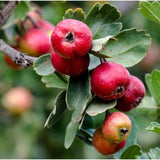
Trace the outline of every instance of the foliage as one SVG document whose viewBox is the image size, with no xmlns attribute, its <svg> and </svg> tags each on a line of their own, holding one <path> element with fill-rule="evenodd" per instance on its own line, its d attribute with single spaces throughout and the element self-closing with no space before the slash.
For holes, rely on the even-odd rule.
<svg viewBox="0 0 160 160">
<path fill-rule="evenodd" d="M 154 22 L 159 23 L 160 23 L 160 3 L 156 1 L 154 1 L 151 3 L 147 1 L 142 1 L 144 2 L 140 2 L 140 6 L 139 10 L 141 14 L 142 13 L 145 17 Z"/>
<path fill-rule="evenodd" d="M 71 77 L 63 75 L 57 72 L 53 67 L 50 60 L 50 53 L 37 58 L 33 65 L 33 68 L 35 72 L 33 77 L 29 73 L 29 77 L 23 76 L 22 71 L 18 72 L 20 75 L 20 80 L 17 78 L 14 85 L 20 82 L 25 79 L 26 86 L 30 87 L 31 90 L 39 96 L 39 101 L 37 105 L 37 108 L 41 105 L 49 107 L 47 109 L 34 109 L 39 111 L 38 115 L 40 118 L 36 120 L 36 113 L 32 114 L 35 125 L 38 129 L 37 132 L 32 134 L 38 135 L 38 133 L 43 131 L 39 128 L 44 125 L 38 123 L 43 122 L 48 115 L 48 117 L 46 121 L 44 127 L 51 129 L 46 132 L 55 131 L 63 125 L 64 129 L 61 132 L 61 140 L 64 136 L 63 134 L 65 131 L 64 145 L 67 149 L 73 145 L 74 139 L 77 138 L 89 145 L 92 145 L 92 138 L 96 127 L 103 121 L 106 110 L 114 111 L 114 107 L 117 103 L 116 100 L 112 101 L 105 101 L 97 97 L 91 93 L 90 82 L 90 75 L 95 67 L 100 64 L 100 58 L 104 58 L 109 61 L 113 61 L 121 64 L 126 67 L 132 67 L 139 63 L 146 55 L 148 49 L 151 44 L 151 36 L 143 30 L 135 29 L 137 28 L 122 29 L 122 23 L 116 21 L 120 19 L 120 13 L 116 7 L 108 3 L 102 4 L 96 3 L 87 14 L 81 8 L 69 9 L 65 12 L 61 10 L 61 14 L 65 13 L 60 19 L 56 19 L 56 22 L 61 20 L 70 18 L 82 21 L 90 27 L 93 35 L 93 40 L 92 47 L 89 53 L 90 57 L 90 65 L 87 72 L 81 76 L 77 77 Z M 137 108 L 138 112 L 146 114 L 152 119 L 156 120 L 160 113 L 160 95 L 159 86 L 160 73 L 158 70 L 154 70 L 151 74 L 146 74 L 145 79 L 148 88 L 151 95 L 146 95 L 142 102 Z M 137 144 L 137 135 L 138 127 L 134 120 L 134 117 L 129 116 L 132 122 L 132 128 L 131 133 L 124 148 L 115 154 L 114 153 L 114 158 L 128 159 L 134 159 L 144 157 L 155 159 L 159 158 L 160 152 L 159 148 L 150 149 L 148 153 L 143 152 L 141 146 Z M 18 23 L 19 19 L 24 20 L 27 12 L 33 9 L 29 2 L 22 1 L 18 5 L 3 27 L 2 28 L 5 33 L 9 30 L 14 32 L 13 35 L 17 32 L 17 28 L 14 25 Z M 152 21 L 160 23 L 160 7 L 159 2 L 154 1 L 152 4 L 149 2 L 140 2 L 140 7 L 139 11 L 146 17 Z M 151 122 L 151 124 L 145 129 L 153 132 L 160 133 L 160 126 L 158 122 Z M 59 131 L 56 136 L 55 132 L 48 141 L 48 139 L 45 132 L 43 139 L 48 144 L 51 138 L 55 141 L 58 136 Z M 54 1 L 45 8 L 53 7 Z M 67 121 L 59 118 L 66 116 Z M 40 79 L 46 85 L 39 84 Z M 42 115 L 41 111 L 45 111 L 45 115 Z M 8 77 L 6 82 L 10 82 Z M 33 84 L 28 84 L 29 81 Z M 52 100 L 49 99 L 53 96 Z M 9 38 L 6 33 L 6 37 Z M 48 100 L 50 104 L 47 104 Z M 12 74 L 7 71 L 7 73 Z M 27 144 L 29 147 L 29 142 Z"/>
</svg>

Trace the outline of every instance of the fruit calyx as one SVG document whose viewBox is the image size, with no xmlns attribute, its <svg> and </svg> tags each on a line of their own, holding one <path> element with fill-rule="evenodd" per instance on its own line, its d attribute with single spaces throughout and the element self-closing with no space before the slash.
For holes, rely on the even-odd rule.
<svg viewBox="0 0 160 160">
<path fill-rule="evenodd" d="M 74 39 L 74 36 L 72 32 L 69 32 L 65 38 L 66 42 L 72 43 Z"/>
<path fill-rule="evenodd" d="M 117 87 L 113 94 L 116 95 L 120 95 L 125 92 L 125 90 L 123 86 L 118 86 L 120 87 Z"/>
<path fill-rule="evenodd" d="M 133 108 L 137 107 L 141 102 L 142 101 L 143 97 L 139 97 L 137 98 L 136 98 L 134 103 L 132 105 Z"/>
<path fill-rule="evenodd" d="M 124 127 L 125 128 L 121 128 L 119 129 L 120 135 L 120 137 L 124 137 L 129 131 L 129 129 L 128 129 Z"/>
</svg>

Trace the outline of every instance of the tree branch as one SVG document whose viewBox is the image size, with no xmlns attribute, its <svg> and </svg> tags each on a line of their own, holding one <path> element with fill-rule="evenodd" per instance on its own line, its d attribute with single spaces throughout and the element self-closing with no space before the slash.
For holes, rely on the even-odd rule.
<svg viewBox="0 0 160 160">
<path fill-rule="evenodd" d="M 1 39 L 0 40 L 0 52 L 1 52 L 9 56 L 15 63 L 20 65 L 24 67 L 25 68 L 30 67 L 28 66 L 33 65 L 33 62 L 38 58 L 29 56 L 27 54 L 23 53 L 20 52 L 16 50 L 8 45 Z"/>
<path fill-rule="evenodd" d="M 8 17 L 12 12 L 16 6 L 19 2 L 20 1 L 10 1 L 5 7 L 3 10 L 0 10 L 0 28 L 1 28 L 3 24 L 4 24 Z"/>
</svg>

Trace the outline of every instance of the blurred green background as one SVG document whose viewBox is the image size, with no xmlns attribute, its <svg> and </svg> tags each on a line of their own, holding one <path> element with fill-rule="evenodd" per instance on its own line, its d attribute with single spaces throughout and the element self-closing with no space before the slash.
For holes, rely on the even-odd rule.
<svg viewBox="0 0 160 160">
<path fill-rule="evenodd" d="M 86 144 L 77 139 L 76 138 L 71 147 L 67 151 L 64 147 L 64 140 L 65 130 L 70 118 L 70 113 L 66 111 L 54 127 L 47 129 L 43 127 L 47 118 L 53 107 L 53 103 L 56 96 L 60 90 L 52 88 L 46 88 L 44 84 L 41 81 L 41 77 L 36 74 L 32 67 L 27 69 L 15 70 L 10 69 L 4 62 L 3 54 L 0 54 L 0 158 L 72 158 L 108 158 L 98 153 L 93 147 Z M 146 57 L 142 62 L 131 68 L 129 68 L 130 73 L 137 76 L 144 82 L 144 75 L 151 72 L 155 68 L 160 68 L 160 25 L 149 21 L 138 12 L 139 3 L 135 1 L 112 1 L 111 3 L 116 6 L 122 14 L 121 19 L 118 20 L 123 23 L 123 29 L 135 27 L 139 29 L 145 29 L 147 33 L 151 35 L 152 39 L 152 45 Z M 10 89 L 16 86 L 22 86 L 30 90 L 34 98 L 34 103 L 32 108 L 27 112 L 18 116 L 12 114 L 3 107 L 1 101 L 4 94 Z M 43 18 L 55 25 L 60 21 L 61 21 L 65 12 L 69 8 L 75 9 L 73 8 L 81 7 L 87 13 L 95 2 L 96 1 L 67 1 L 69 2 L 33 1 L 41 7 Z M 140 113 L 135 109 L 128 113 L 134 117 L 138 127 L 137 141 L 142 147 L 143 151 L 147 151 L 151 148 L 156 146 L 160 147 L 160 135 L 144 130 L 147 126 L 153 120 L 147 117 L 147 115 Z M 156 120 L 159 121 L 160 117 Z"/>
</svg>

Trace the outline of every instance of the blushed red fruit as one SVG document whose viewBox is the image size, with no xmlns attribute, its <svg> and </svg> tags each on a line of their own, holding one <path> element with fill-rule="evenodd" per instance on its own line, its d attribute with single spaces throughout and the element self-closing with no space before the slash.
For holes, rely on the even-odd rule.
<svg viewBox="0 0 160 160">
<path fill-rule="evenodd" d="M 107 138 L 106 140 L 102 132 L 102 128 L 100 126 L 99 129 L 98 127 L 94 133 L 93 138 L 93 144 L 96 149 L 97 149 L 97 151 L 104 155 L 108 155 L 113 154 L 115 153 L 121 149 L 125 146 L 126 140 L 120 143 L 112 143 L 107 140 Z"/>
<path fill-rule="evenodd" d="M 108 141 L 116 143 L 124 142 L 122 141 L 126 140 L 130 133 L 132 124 L 131 125 L 131 121 L 128 117 L 128 116 L 123 113 L 119 112 L 114 112 L 112 113 L 106 117 L 103 123 L 102 127 L 102 131 L 103 133 L 105 138 L 109 140 Z"/>
<path fill-rule="evenodd" d="M 41 18 L 38 22 L 37 20 L 37 23 L 41 29 L 42 29 L 47 32 L 50 31 L 52 31 L 52 33 L 55 27 L 54 25 L 49 22 L 42 19 Z"/>
<path fill-rule="evenodd" d="M 29 31 L 25 33 L 25 34 L 20 40 L 19 47 L 21 51 L 28 54 L 28 55 L 37 57 L 50 52 L 51 50 L 51 44 L 49 36 L 47 35 L 45 31 L 38 29 L 33 29 Z"/>
<path fill-rule="evenodd" d="M 88 26 L 84 23 L 80 21 L 72 19 L 66 19 L 64 20 L 63 20 L 59 23 L 58 23 L 53 32 L 51 38 L 52 45 L 57 54 L 58 54 L 63 57 L 69 59 L 71 59 L 82 56 L 86 54 L 87 54 L 91 47 L 92 43 L 92 35 L 91 31 Z"/>
<path fill-rule="evenodd" d="M 133 76 L 131 76 L 131 81 L 123 97 L 118 99 L 117 101 L 117 105 L 114 107 L 120 111 L 126 112 L 129 111 L 134 108 L 137 107 L 142 100 L 145 95 L 145 88 L 142 82 L 137 77 Z"/>
<path fill-rule="evenodd" d="M 33 103 L 33 97 L 29 90 L 23 87 L 15 87 L 11 89 L 5 94 L 4 95 L 2 99 L 2 104 L 4 108 L 5 108 L 12 113 L 17 114 L 21 114 L 25 112 L 31 108 Z"/>
<path fill-rule="evenodd" d="M 119 98 L 123 96 L 130 82 L 130 75 L 126 68 L 119 64 L 112 62 L 105 62 L 96 67 L 92 73 L 91 78 L 91 87 L 93 92 L 99 97 L 105 100 L 111 100 Z"/>
<path fill-rule="evenodd" d="M 73 59 L 66 59 L 60 56 L 53 50 L 51 56 L 51 62 L 53 66 L 56 70 L 57 71 L 61 73 L 62 74 L 68 75 L 73 77 L 78 76 L 84 73 L 88 68 L 90 59 L 89 60 L 89 55 L 87 54 L 81 57 Z"/>
</svg>

